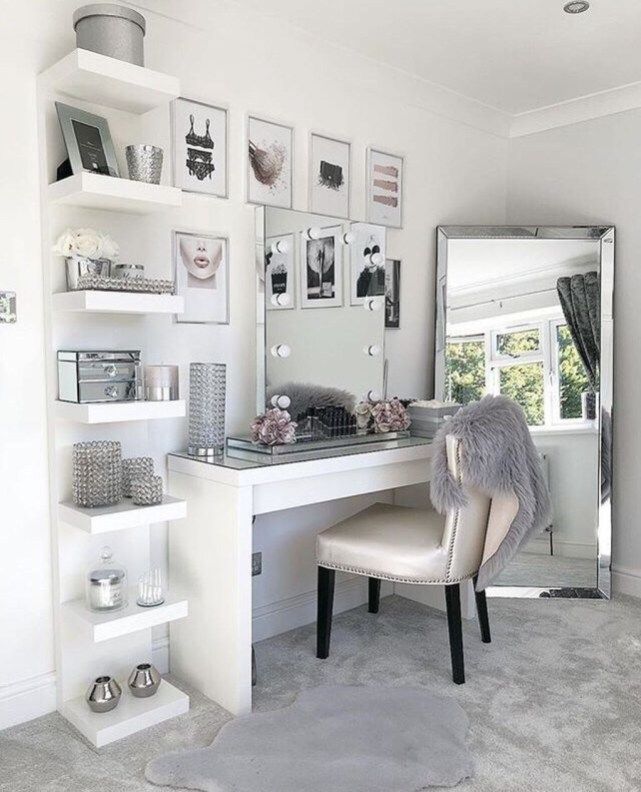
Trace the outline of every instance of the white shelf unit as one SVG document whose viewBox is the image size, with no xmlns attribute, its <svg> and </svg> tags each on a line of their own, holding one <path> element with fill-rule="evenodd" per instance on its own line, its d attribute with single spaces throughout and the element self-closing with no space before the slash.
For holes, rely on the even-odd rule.
<svg viewBox="0 0 641 792">
<path fill-rule="evenodd" d="M 184 298 L 180 296 L 167 294 L 153 294 L 130 292 L 81 290 L 61 292 L 52 295 L 52 305 L 54 311 L 62 311 L 111 314 L 134 314 L 138 315 L 157 314 L 165 314 L 176 315 L 184 313 Z"/>
<path fill-rule="evenodd" d="M 114 506 L 86 508 L 68 502 L 58 504 L 58 520 L 92 534 L 101 534 L 168 521 L 178 520 L 186 517 L 187 511 L 186 501 L 165 495 L 161 504 L 145 506 L 136 506 L 130 500 L 122 502 Z"/>
<path fill-rule="evenodd" d="M 39 75 L 39 84 L 43 89 L 86 101 L 137 114 L 142 114 L 167 103 L 180 96 L 180 84 L 177 78 L 87 50 L 76 49 Z"/>
<path fill-rule="evenodd" d="M 68 501 L 71 488 L 72 445 L 79 441 L 108 438 L 122 441 L 124 455 L 152 455 L 160 465 L 177 428 L 169 425 L 166 442 L 162 430 L 146 421 L 185 416 L 185 401 L 76 404 L 57 401 L 57 350 L 95 348 L 135 342 L 150 358 L 163 352 L 155 344 L 154 329 L 185 309 L 182 298 L 176 296 L 92 291 L 61 293 L 60 262 L 48 253 L 64 227 L 91 227 L 111 233 L 121 244 L 130 238 L 138 255 L 146 255 L 149 230 L 157 225 L 172 227 L 171 209 L 182 205 L 182 191 L 174 187 L 141 183 L 92 173 L 83 173 L 52 183 L 64 153 L 53 102 L 57 100 L 73 104 L 69 97 L 104 107 L 116 141 L 120 130 L 123 140 L 146 136 L 155 126 L 168 123 L 169 113 L 141 115 L 167 104 L 181 93 L 178 79 L 84 50 L 75 50 L 41 74 L 38 81 L 38 113 L 45 318 L 47 344 L 48 436 L 51 496 L 57 708 L 94 746 L 101 746 L 189 710 L 189 697 L 164 679 L 155 695 L 146 699 L 133 698 L 125 682 L 135 664 L 153 661 L 152 627 L 188 616 L 188 601 L 170 590 L 163 604 L 154 608 L 139 608 L 132 590 L 127 608 L 114 614 L 95 614 L 86 609 L 82 597 L 85 572 L 97 559 L 106 537 L 134 582 L 153 565 L 150 550 L 151 525 L 182 519 L 186 513 L 186 502 L 166 495 L 160 505 L 139 508 L 129 501 L 110 507 L 83 510 Z M 111 674 L 124 690 L 118 706 L 109 713 L 92 714 L 83 697 L 94 677 Z M 122 314 L 157 315 L 153 323 L 129 321 Z M 158 212 L 158 219 L 140 217 Z M 172 261 L 168 252 L 166 266 L 168 271 Z"/>
<path fill-rule="evenodd" d="M 49 184 L 47 192 L 49 201 L 53 204 L 136 214 L 146 214 L 182 206 L 182 189 L 160 184 L 152 184 L 88 172 L 83 172 Z"/>
<path fill-rule="evenodd" d="M 97 748 L 189 711 L 189 697 L 163 678 L 156 695 L 148 698 L 134 698 L 124 685 L 120 702 L 114 710 L 106 713 L 93 713 L 89 709 L 82 695 L 64 703 L 61 708 L 61 713 Z"/>
<path fill-rule="evenodd" d="M 170 622 L 188 616 L 188 603 L 186 599 L 167 593 L 163 604 L 152 607 L 141 607 L 136 602 L 137 588 L 132 586 L 128 592 L 128 604 L 124 609 L 113 612 L 96 612 L 89 610 L 83 598 L 69 601 L 62 606 L 64 618 L 73 620 L 75 627 L 83 632 L 86 638 L 95 643 L 105 641 Z"/>
<path fill-rule="evenodd" d="M 65 402 L 57 400 L 55 404 L 55 413 L 57 418 L 85 424 L 101 424 L 184 417 L 186 413 L 186 404 L 184 400 L 164 401 L 139 401 L 87 404 L 79 403 Z"/>
</svg>

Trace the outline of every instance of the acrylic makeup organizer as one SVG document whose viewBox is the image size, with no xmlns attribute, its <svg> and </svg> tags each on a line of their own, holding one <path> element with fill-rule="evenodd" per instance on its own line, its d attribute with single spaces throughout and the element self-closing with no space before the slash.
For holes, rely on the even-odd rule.
<svg viewBox="0 0 641 792">
<path fill-rule="evenodd" d="M 74 105 L 78 100 L 108 120 L 116 140 L 130 140 L 147 130 L 141 116 L 154 108 L 166 107 L 181 94 L 179 79 L 79 48 L 38 75 L 38 115 L 45 317 L 48 379 L 49 464 L 51 473 L 52 548 L 54 577 L 54 612 L 58 710 L 94 745 L 99 747 L 189 710 L 189 697 L 166 679 L 151 698 L 133 698 L 126 689 L 128 675 L 134 665 L 153 660 L 152 627 L 188 616 L 188 600 L 154 579 L 145 587 L 146 606 L 138 606 L 138 578 L 150 569 L 150 525 L 185 518 L 186 501 L 166 495 L 156 505 L 140 506 L 126 499 L 114 505 L 91 508 L 75 505 L 71 493 L 72 444 L 82 441 L 123 441 L 125 455 L 148 453 L 149 433 L 146 420 L 185 417 L 185 401 L 96 404 L 64 404 L 57 401 L 56 352 L 63 348 L 105 348 L 105 337 L 112 343 L 133 341 L 158 358 L 162 350 L 153 348 L 154 339 L 135 316 L 157 315 L 154 321 L 171 323 L 173 315 L 184 311 L 184 299 L 170 293 L 169 271 L 154 273 L 155 294 L 95 290 L 112 285 L 88 282 L 89 289 L 66 292 L 63 261 L 50 252 L 56 237 L 67 227 L 117 228 L 125 239 L 145 232 L 137 216 L 166 211 L 168 228 L 173 221 L 169 210 L 182 204 L 182 190 L 164 184 L 156 185 L 92 173 L 79 173 L 56 182 L 56 168 L 64 158 L 64 147 L 53 103 L 58 100 Z M 88 610 L 82 593 L 84 574 L 101 546 L 108 543 L 125 563 L 134 585 L 128 591 L 126 608 L 97 614 Z M 83 699 L 90 682 L 101 675 L 112 675 L 124 689 L 120 704 L 110 712 L 94 713 Z M 163 455 L 169 448 L 157 448 L 154 453 Z M 122 322 L 120 313 L 135 317 Z M 121 172 L 126 173 L 123 156 Z M 103 314 L 97 324 L 95 314 Z"/>
</svg>

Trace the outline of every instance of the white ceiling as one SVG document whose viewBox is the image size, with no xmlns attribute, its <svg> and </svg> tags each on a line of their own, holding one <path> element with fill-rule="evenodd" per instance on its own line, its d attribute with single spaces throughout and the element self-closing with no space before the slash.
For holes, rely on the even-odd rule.
<svg viewBox="0 0 641 792">
<path fill-rule="evenodd" d="M 562 11 L 565 0 L 232 0 L 234 4 L 250 11 L 280 18 L 331 44 L 346 47 L 508 113 L 517 114 L 641 80 L 641 0 L 593 0 L 587 13 L 572 16 Z"/>
</svg>

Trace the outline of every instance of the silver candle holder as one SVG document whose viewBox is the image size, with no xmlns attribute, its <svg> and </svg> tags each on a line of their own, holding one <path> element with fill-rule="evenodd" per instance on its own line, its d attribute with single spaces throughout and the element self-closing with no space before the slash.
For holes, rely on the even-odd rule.
<svg viewBox="0 0 641 792">
<path fill-rule="evenodd" d="M 75 504 L 84 507 L 93 507 L 114 505 L 122 501 L 122 467 L 121 444 L 117 441 L 93 441 L 77 443 L 73 445 L 73 499 Z"/>
<path fill-rule="evenodd" d="M 124 498 L 132 498 L 132 480 L 139 479 L 154 475 L 154 463 L 152 458 L 148 457 L 136 457 L 134 458 L 127 458 L 122 460 L 122 493 Z"/>
<path fill-rule="evenodd" d="M 176 365 L 149 365 L 144 368 L 145 386 L 145 399 L 148 401 L 171 401 L 179 399 L 179 367 Z"/>
<path fill-rule="evenodd" d="M 225 432 L 226 365 L 217 363 L 190 363 L 189 413 L 189 454 L 196 456 L 211 456 L 221 452 L 224 446 Z"/>
<path fill-rule="evenodd" d="M 163 481 L 161 476 L 147 475 L 132 480 L 131 485 L 131 492 L 132 500 L 135 505 L 157 505 L 162 503 L 163 493 Z"/>
<path fill-rule="evenodd" d="M 154 184 L 160 184 L 163 162 L 163 149 L 156 146 L 148 145 L 128 145 L 125 150 L 128 170 L 130 180 L 132 180 Z"/>
</svg>

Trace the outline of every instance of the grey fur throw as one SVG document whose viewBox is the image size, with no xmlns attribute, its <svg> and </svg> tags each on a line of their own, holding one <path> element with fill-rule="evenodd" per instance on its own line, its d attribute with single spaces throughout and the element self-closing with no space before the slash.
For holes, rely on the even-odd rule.
<svg viewBox="0 0 641 792">
<path fill-rule="evenodd" d="M 295 421 L 300 413 L 305 413 L 311 406 L 318 409 L 331 406 L 338 407 L 343 406 L 348 413 L 353 411 L 355 404 L 355 397 L 347 391 L 332 387 L 305 383 L 289 382 L 275 387 L 268 388 L 266 396 L 267 396 L 268 407 L 271 407 L 270 400 L 274 394 L 286 394 L 290 399 L 291 403 L 287 410 Z"/>
<path fill-rule="evenodd" d="M 446 435 L 452 435 L 460 440 L 462 477 L 466 483 L 490 495 L 515 494 L 519 504 L 518 511 L 505 537 L 495 553 L 483 563 L 478 573 L 477 590 L 483 590 L 492 582 L 534 532 L 549 523 L 550 499 L 536 449 L 531 438 L 524 414 L 520 406 L 506 397 L 488 395 L 478 402 L 470 404 L 460 410 L 442 426 L 435 438 L 432 464 L 431 499 L 434 506 L 440 513 L 464 506 L 466 502 L 465 489 L 449 471 L 447 462 Z"/>
</svg>

